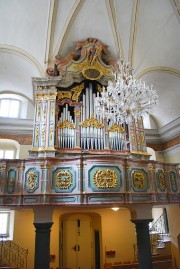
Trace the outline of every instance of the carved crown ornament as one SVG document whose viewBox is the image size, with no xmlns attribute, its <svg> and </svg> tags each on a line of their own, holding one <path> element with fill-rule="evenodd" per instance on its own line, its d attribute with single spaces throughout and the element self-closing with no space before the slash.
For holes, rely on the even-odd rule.
<svg viewBox="0 0 180 269">
<path fill-rule="evenodd" d="M 108 81 L 113 79 L 113 66 L 115 62 L 109 55 L 107 50 L 107 46 L 100 41 L 94 38 L 89 38 L 84 41 L 78 41 L 76 44 L 75 50 L 67 55 L 64 59 L 59 55 L 56 56 L 54 62 L 54 68 L 49 67 L 46 71 L 49 76 L 58 77 L 62 77 L 58 85 L 59 86 L 67 87 L 75 82 L 80 82 L 85 79 L 92 80 L 96 80 L 105 85 Z"/>
</svg>

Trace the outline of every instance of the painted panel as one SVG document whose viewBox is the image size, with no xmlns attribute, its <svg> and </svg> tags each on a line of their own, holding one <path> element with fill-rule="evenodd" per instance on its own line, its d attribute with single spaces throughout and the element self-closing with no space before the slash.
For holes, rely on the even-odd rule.
<svg viewBox="0 0 180 269">
<path fill-rule="evenodd" d="M 72 192 L 73 190 L 76 186 L 76 174 L 75 170 L 71 167 L 63 167 L 59 168 L 58 166 L 52 173 L 52 179 L 51 186 L 54 191 L 59 193 L 60 192 L 65 193 Z"/>
<path fill-rule="evenodd" d="M 96 165 L 98 166 L 93 166 L 88 172 L 88 184 L 91 189 L 95 192 L 115 192 L 120 191 L 120 190 L 122 186 L 122 179 L 121 170 L 116 166 L 110 166 Z"/>
<path fill-rule="evenodd" d="M 176 175 L 174 171 L 170 171 L 169 176 L 170 184 L 172 192 L 177 192 L 178 188 L 177 189 L 177 184 Z"/>
<path fill-rule="evenodd" d="M 16 176 L 16 171 L 15 169 L 11 169 L 8 171 L 7 182 L 7 193 L 8 193 L 10 194 L 15 192 Z"/>
<path fill-rule="evenodd" d="M 158 172 L 156 174 L 157 186 L 158 188 L 161 192 L 165 192 L 166 190 L 166 184 L 165 175 L 163 171 L 164 170 L 158 170 Z"/>
<path fill-rule="evenodd" d="M 148 177 L 148 173 L 142 169 L 138 169 L 134 168 L 131 171 L 131 183 L 132 189 L 136 192 L 146 192 L 148 190 L 149 186 Z"/>
<path fill-rule="evenodd" d="M 27 191 L 29 193 L 34 193 L 39 186 L 39 173 L 36 168 L 30 168 L 26 171 L 25 176 L 25 183 L 24 187 Z"/>
</svg>

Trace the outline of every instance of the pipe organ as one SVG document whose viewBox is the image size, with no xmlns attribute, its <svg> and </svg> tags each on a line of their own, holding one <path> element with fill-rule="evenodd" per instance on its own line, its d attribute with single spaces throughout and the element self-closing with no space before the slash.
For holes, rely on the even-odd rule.
<svg viewBox="0 0 180 269">
<path fill-rule="evenodd" d="M 108 121 L 101 116 L 96 114 L 94 107 L 94 101 L 96 96 L 100 94 L 101 87 L 97 87 L 97 83 L 87 82 L 83 89 L 81 87 L 81 92 L 76 100 L 72 101 L 72 95 L 68 93 L 74 91 L 72 89 L 63 94 L 59 93 L 60 99 L 58 103 L 58 112 L 57 129 L 58 127 L 57 136 L 57 143 L 59 149 L 67 149 L 80 148 L 84 150 L 107 150 L 126 151 L 128 143 L 127 134 L 128 130 L 127 126 L 118 125 L 118 123 Z M 79 120 L 77 123 L 77 110 L 79 110 Z M 73 112 L 76 110 L 76 113 Z"/>
<path fill-rule="evenodd" d="M 89 151 L 89 153 L 108 154 L 120 152 L 121 154 L 134 156 L 141 155 L 146 157 L 147 152 L 143 122 L 134 120 L 127 124 L 119 124 L 116 118 L 110 120 L 101 115 L 94 110 L 95 97 L 101 96 L 102 86 L 113 80 L 113 71 L 115 67 L 110 59 L 106 56 L 107 46 L 98 40 L 91 38 L 81 42 L 77 42 L 77 46 L 74 52 L 68 55 L 63 59 L 57 56 L 55 62 L 55 71 L 46 74 L 54 77 L 40 78 L 34 78 L 33 85 L 35 93 L 35 113 L 31 156 L 54 156 L 62 152 L 76 152 Z M 95 54 L 91 54 L 92 48 L 95 49 Z"/>
</svg>

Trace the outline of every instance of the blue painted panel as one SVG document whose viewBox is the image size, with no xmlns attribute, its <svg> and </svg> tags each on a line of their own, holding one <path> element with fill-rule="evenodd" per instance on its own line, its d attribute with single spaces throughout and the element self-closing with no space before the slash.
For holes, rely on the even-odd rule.
<svg viewBox="0 0 180 269">
<path fill-rule="evenodd" d="M 31 168 L 30 168 L 26 171 L 25 176 L 25 182 L 24 187 L 27 191 L 29 193 L 34 193 L 39 187 L 39 173 L 35 167 Z"/>
<path fill-rule="evenodd" d="M 131 185 L 132 189 L 136 192 L 146 192 L 148 190 L 149 186 L 148 173 L 142 169 L 137 168 L 133 168 L 131 171 Z"/>
<path fill-rule="evenodd" d="M 170 184 L 172 192 L 177 192 L 178 189 L 177 184 L 176 173 L 174 171 L 170 171 L 169 176 L 170 180 Z"/>
<path fill-rule="evenodd" d="M 55 192 L 60 193 L 69 193 L 73 191 L 73 190 L 76 186 L 76 174 L 75 170 L 71 167 L 57 167 L 52 173 L 51 187 Z"/>
<path fill-rule="evenodd" d="M 95 192 L 115 192 L 120 191 L 120 190 L 122 186 L 122 174 L 120 169 L 116 166 L 94 165 L 88 172 L 88 186 Z"/>
<path fill-rule="evenodd" d="M 7 182 L 7 193 L 11 194 L 15 192 L 16 176 L 16 171 L 15 169 L 11 169 L 8 171 Z"/>
</svg>

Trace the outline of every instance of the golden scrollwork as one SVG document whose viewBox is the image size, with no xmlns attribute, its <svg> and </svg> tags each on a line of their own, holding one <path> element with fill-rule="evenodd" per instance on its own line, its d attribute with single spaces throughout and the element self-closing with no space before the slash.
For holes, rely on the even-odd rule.
<svg viewBox="0 0 180 269">
<path fill-rule="evenodd" d="M 108 131 L 111 132 L 116 132 L 116 131 L 120 133 L 124 133 L 125 129 L 124 131 L 124 128 L 116 123 L 114 123 L 110 128 L 109 126 Z"/>
<path fill-rule="evenodd" d="M 63 170 L 59 171 L 56 175 L 55 180 L 55 186 L 60 189 L 68 189 L 72 184 L 72 175 L 69 171 L 65 170 Z"/>
<path fill-rule="evenodd" d="M 103 123 L 99 123 L 99 122 L 98 120 L 93 117 L 95 116 L 92 116 L 88 119 L 87 119 L 79 124 L 80 126 L 85 127 L 94 127 L 98 129 L 103 128 L 104 126 L 104 124 Z"/>
<path fill-rule="evenodd" d="M 77 86 L 71 89 L 72 97 L 70 98 L 74 101 L 78 102 L 78 99 L 81 93 L 84 88 L 84 83 L 82 84 Z"/>
<path fill-rule="evenodd" d="M 29 171 L 27 175 L 26 187 L 30 190 L 33 190 L 36 186 L 36 178 L 37 176 L 35 172 L 33 171 Z"/>
<path fill-rule="evenodd" d="M 94 175 L 93 180 L 94 178 L 94 184 L 99 188 L 114 188 L 117 184 L 117 176 L 115 172 L 115 171 L 108 169 L 106 170 L 97 170 Z"/>
<path fill-rule="evenodd" d="M 58 91 L 57 94 L 57 96 L 59 100 L 67 98 L 67 99 L 71 99 L 71 95 L 72 95 L 70 91 Z"/>
<path fill-rule="evenodd" d="M 145 176 L 142 172 L 138 171 L 135 171 L 133 174 L 133 184 L 135 188 L 140 189 L 144 189 L 145 187 L 146 181 Z"/>
<path fill-rule="evenodd" d="M 13 186 L 14 182 L 14 178 L 12 177 L 10 177 L 8 183 L 8 188 L 14 187 Z"/>
<path fill-rule="evenodd" d="M 84 88 L 84 83 L 82 83 L 82 84 L 75 87 L 68 91 L 61 91 L 61 90 L 57 92 L 58 100 L 64 99 L 68 98 L 66 99 L 70 99 L 76 102 L 78 102 L 78 99 L 81 93 Z"/>
<path fill-rule="evenodd" d="M 159 186 L 162 191 L 164 191 L 166 187 L 165 178 L 165 174 L 161 171 L 158 175 L 158 180 Z"/>
<path fill-rule="evenodd" d="M 75 125 L 71 122 L 67 120 L 66 120 L 61 123 L 57 124 L 57 127 L 61 129 L 66 128 L 71 129 L 75 129 Z"/>
</svg>

